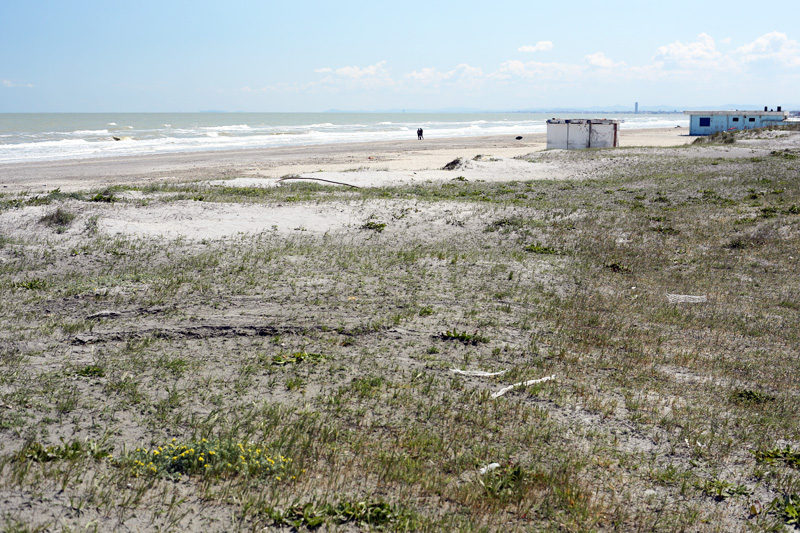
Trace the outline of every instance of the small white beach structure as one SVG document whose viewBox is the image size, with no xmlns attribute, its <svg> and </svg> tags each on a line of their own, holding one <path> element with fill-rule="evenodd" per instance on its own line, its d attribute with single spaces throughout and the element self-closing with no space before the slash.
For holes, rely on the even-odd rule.
<svg viewBox="0 0 800 533">
<path fill-rule="evenodd" d="M 690 135 L 709 135 L 717 132 L 753 129 L 787 124 L 788 113 L 778 106 L 776 111 L 769 110 L 766 106 L 763 112 L 755 110 L 751 111 L 730 110 L 726 111 L 684 111 L 685 115 L 690 115 Z"/>
<path fill-rule="evenodd" d="M 571 149 L 606 148 L 619 146 L 619 120 L 609 119 L 553 119 L 547 120 L 547 149 Z"/>
</svg>

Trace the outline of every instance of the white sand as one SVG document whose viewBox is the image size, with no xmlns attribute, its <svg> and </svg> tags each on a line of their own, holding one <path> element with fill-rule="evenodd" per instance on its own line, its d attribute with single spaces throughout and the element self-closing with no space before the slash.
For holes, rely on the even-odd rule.
<svg viewBox="0 0 800 533">
<path fill-rule="evenodd" d="M 516 158 L 541 152 L 545 147 L 545 135 L 521 139 L 492 137 L 379 143 L 346 144 L 278 149 L 214 152 L 44 163 L 0 165 L 0 191 L 6 193 L 20 192 L 43 193 L 59 187 L 63 192 L 95 190 L 112 185 L 143 185 L 160 182 L 200 182 L 210 185 L 275 187 L 287 176 L 332 181 L 360 187 L 419 184 L 457 179 L 493 181 L 556 179 L 578 179 L 591 177 L 608 164 L 607 151 L 601 150 L 590 161 L 559 156 L 558 151 L 547 152 L 548 157 L 533 157 L 528 161 Z M 408 206 L 389 201 L 318 203 L 311 204 L 257 205 L 180 201 L 161 202 L 145 193 L 130 191 L 119 194 L 127 201 L 111 204 L 70 201 L 64 205 L 78 217 L 64 235 L 54 235 L 52 230 L 37 222 L 43 215 L 54 209 L 50 206 L 36 206 L 0 213 L 0 225 L 7 232 L 38 233 L 49 238 L 67 240 L 71 234 L 80 234 L 91 217 L 97 217 L 97 227 L 102 233 L 165 238 L 214 239 L 271 231 L 286 235 L 302 232 L 321 234 L 358 228 L 371 214 L 391 219 L 392 213 Z M 622 146 L 672 146 L 689 143 L 692 139 L 680 129 L 622 130 L 621 141 Z M 468 206 L 438 202 L 406 219 L 422 231 L 443 223 L 447 217 L 475 217 Z M 463 162 L 456 170 L 442 170 L 443 165 L 461 157 Z"/>
<path fill-rule="evenodd" d="M 546 135 L 526 135 L 521 141 L 510 137 L 490 137 L 435 139 L 417 141 L 335 144 L 281 148 L 172 154 L 48 162 L 0 164 L 0 193 L 42 192 L 58 188 L 65 192 L 106 188 L 115 185 L 146 184 L 170 181 L 191 181 L 249 177 L 272 178 L 323 171 L 340 172 L 356 170 L 405 171 L 409 172 L 438 169 L 458 157 L 472 159 L 477 155 L 505 159 L 510 159 L 546 149 Z M 687 135 L 687 130 L 679 128 L 621 130 L 620 146 L 671 146 L 689 143 L 694 139 Z"/>
</svg>

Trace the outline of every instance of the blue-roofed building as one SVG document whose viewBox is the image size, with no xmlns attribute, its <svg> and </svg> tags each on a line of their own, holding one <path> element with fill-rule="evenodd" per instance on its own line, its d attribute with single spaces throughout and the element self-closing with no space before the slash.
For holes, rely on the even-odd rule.
<svg viewBox="0 0 800 533">
<path fill-rule="evenodd" d="M 776 111 L 767 110 L 761 111 L 684 111 L 684 114 L 690 115 L 690 135 L 708 135 L 718 132 L 759 128 L 784 124 L 788 114 L 778 107 Z"/>
</svg>

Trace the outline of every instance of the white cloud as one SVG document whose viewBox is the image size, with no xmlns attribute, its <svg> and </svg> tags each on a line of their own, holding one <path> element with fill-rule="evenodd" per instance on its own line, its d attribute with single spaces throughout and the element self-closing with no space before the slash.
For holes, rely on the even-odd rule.
<svg viewBox="0 0 800 533">
<path fill-rule="evenodd" d="M 493 65 L 476 66 L 464 63 L 453 66 L 426 66 L 399 73 L 392 73 L 386 60 L 372 64 L 316 68 L 316 81 L 305 84 L 280 84 L 258 89 L 244 86 L 243 92 L 319 93 L 356 94 L 363 99 L 364 91 L 370 91 L 370 97 L 387 93 L 423 95 L 438 95 L 439 99 L 495 96 L 497 100 L 535 95 L 554 99 L 579 98 L 591 87 L 592 94 L 628 94 L 632 92 L 649 92 L 652 99 L 656 94 L 681 95 L 692 98 L 710 94 L 744 94 L 741 85 L 758 86 L 752 80 L 776 79 L 781 86 L 791 87 L 800 74 L 800 44 L 783 33 L 771 32 L 737 48 L 726 39 L 718 41 L 704 32 L 689 42 L 675 41 L 657 47 L 651 59 L 632 64 L 599 51 L 560 62 L 509 60 Z M 520 53 L 552 50 L 553 42 L 541 41 L 533 45 L 519 47 Z"/>
<path fill-rule="evenodd" d="M 340 87 L 354 89 L 372 89 L 390 87 L 395 84 L 391 77 L 389 71 L 385 68 L 386 60 L 365 67 L 353 66 L 347 66 L 334 69 L 317 69 L 316 72 L 327 75 L 317 82 L 309 85 L 311 86 L 327 86 L 333 88 Z"/>
<path fill-rule="evenodd" d="M 573 79 L 579 76 L 585 70 L 581 65 L 567 64 L 569 63 L 524 62 L 517 60 L 508 60 L 500 65 L 500 69 L 489 75 L 490 79 L 505 80 L 516 78 L 529 79 L 547 80 L 564 79 Z"/>
<path fill-rule="evenodd" d="M 714 39 L 706 33 L 700 33 L 697 41 L 686 43 L 677 41 L 658 48 L 654 60 L 663 63 L 666 68 L 673 68 L 706 71 L 710 70 L 721 71 L 736 71 L 740 68 L 731 57 L 717 49 Z"/>
<path fill-rule="evenodd" d="M 28 88 L 34 88 L 33 84 L 27 83 L 16 83 L 9 80 L 2 80 L 2 84 L 4 87 L 11 88 L 17 87 Z"/>
<path fill-rule="evenodd" d="M 598 53 L 587 55 L 584 58 L 586 62 L 595 67 L 604 68 L 613 68 L 625 66 L 625 62 L 615 62 L 609 58 L 602 52 L 596 52 Z"/>
<path fill-rule="evenodd" d="M 540 41 L 533 45 L 524 45 L 519 47 L 517 51 L 522 52 L 530 53 L 548 51 L 552 50 L 554 45 L 551 41 Z"/>
<path fill-rule="evenodd" d="M 684 43 L 677 41 L 658 48 L 654 57 L 654 63 L 660 66 L 665 76 L 671 75 L 680 76 L 693 75 L 699 78 L 708 79 L 720 72 L 741 73 L 742 67 L 730 54 L 724 53 L 718 49 L 714 40 L 711 36 L 702 32 L 694 42 Z"/>
<path fill-rule="evenodd" d="M 462 63 L 451 70 L 442 72 L 434 68 L 423 68 L 418 71 L 414 71 L 405 75 L 405 79 L 409 80 L 417 85 L 428 85 L 437 86 L 441 83 L 445 82 L 462 83 L 471 83 L 484 78 L 483 72 L 480 67 L 473 67 L 467 64 Z"/>
<path fill-rule="evenodd" d="M 774 61 L 789 67 L 796 67 L 800 66 L 800 43 L 794 40 L 789 39 L 785 33 L 777 32 L 772 32 L 759 37 L 751 43 L 741 46 L 735 50 L 735 54 L 745 63 L 749 63 L 761 61 Z"/>
<path fill-rule="evenodd" d="M 713 60 L 721 57 L 723 55 L 717 49 L 713 38 L 707 34 L 703 33 L 698 35 L 698 41 L 687 43 L 683 43 L 679 41 L 657 48 L 656 58 L 664 61 L 671 62 L 682 63 Z"/>
<path fill-rule="evenodd" d="M 790 68 L 800 68 L 800 42 L 791 39 L 784 33 L 775 31 L 765 34 L 746 44 L 739 47 L 732 51 L 725 51 L 718 49 L 713 38 L 707 34 L 701 33 L 696 41 L 687 43 L 677 41 L 658 48 L 652 62 L 647 65 L 631 68 L 629 73 L 640 79 L 673 78 L 677 79 L 691 77 L 696 80 L 705 80 L 709 81 L 720 73 L 734 73 L 741 76 L 748 75 L 757 76 L 755 69 L 757 65 L 766 66 L 771 63 Z M 772 74 L 776 76 L 787 74 L 782 71 L 777 71 Z M 723 39 L 722 44 L 729 44 L 730 39 Z"/>
</svg>

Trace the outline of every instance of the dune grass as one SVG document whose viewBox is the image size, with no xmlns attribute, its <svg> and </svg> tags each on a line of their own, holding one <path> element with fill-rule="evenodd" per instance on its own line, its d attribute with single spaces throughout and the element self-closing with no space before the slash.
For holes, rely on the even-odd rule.
<svg viewBox="0 0 800 533">
<path fill-rule="evenodd" d="M 237 203 L 360 202 L 382 214 L 339 234 L 269 233 L 202 242 L 115 237 L 77 229 L 77 220 L 57 239 L 3 233 L 0 260 L 0 494 L 5 502 L 0 520 L 7 530 L 228 530 L 344 528 L 428 531 L 542 530 L 769 531 L 797 521 L 793 506 L 800 498 L 797 355 L 800 350 L 800 187 L 796 160 L 782 152 L 760 158 L 701 159 L 638 151 L 629 165 L 587 180 L 496 183 L 455 182 L 422 186 L 350 190 L 296 182 L 273 190 L 192 185 L 152 187 L 144 191 L 151 204 L 185 200 Z M 68 202 L 125 202 L 119 190 L 47 197 L 47 206 L 71 213 Z M 495 400 L 490 394 L 506 386 L 551 375 L 556 379 L 516 389 Z M 30 209 L 32 199 L 14 197 L 1 209 Z M 449 211 L 432 230 L 427 216 L 446 203 Z M 486 377 L 455 374 L 451 369 L 505 372 Z M 670 302 L 666 295 L 705 296 L 705 301 Z M 569 154 L 575 158 L 597 157 L 597 151 Z"/>
</svg>

